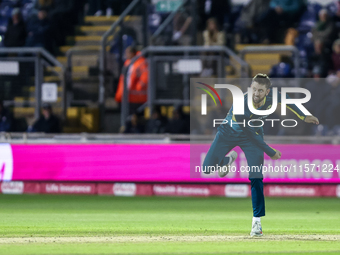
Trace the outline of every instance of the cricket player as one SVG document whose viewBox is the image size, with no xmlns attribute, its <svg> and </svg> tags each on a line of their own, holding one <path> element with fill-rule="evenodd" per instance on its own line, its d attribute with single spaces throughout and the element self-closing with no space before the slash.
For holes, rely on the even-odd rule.
<svg viewBox="0 0 340 255">
<path fill-rule="evenodd" d="M 205 158 L 203 165 L 203 169 L 207 169 L 205 173 L 209 174 L 212 166 L 222 166 L 218 171 L 220 177 L 226 176 L 229 171 L 224 171 L 237 159 L 237 152 L 231 151 L 234 147 L 239 146 L 245 154 L 249 168 L 255 171 L 249 171 L 249 179 L 251 182 L 251 188 L 253 215 L 252 228 L 250 234 L 252 236 L 262 236 L 261 217 L 265 216 L 265 205 L 263 187 L 263 181 L 262 166 L 264 162 L 264 152 L 272 159 L 276 160 L 281 158 L 281 152 L 272 148 L 265 143 L 263 139 L 263 127 L 252 127 L 247 124 L 250 119 L 253 126 L 260 126 L 260 122 L 253 119 L 264 119 L 268 116 L 255 115 L 249 110 L 247 101 L 249 96 L 252 96 L 252 101 L 255 109 L 261 110 L 265 110 L 270 108 L 272 104 L 272 97 L 271 82 L 268 76 L 264 74 L 257 74 L 252 80 L 251 86 L 253 91 L 253 95 L 244 94 L 244 115 L 233 115 L 233 107 L 230 109 L 224 121 L 226 123 L 219 126 L 216 136 Z M 302 120 L 308 123 L 320 124 L 318 119 L 312 115 L 306 116 L 299 108 L 292 104 L 286 106 Z M 278 102 L 281 103 L 281 95 L 278 91 Z M 245 125 L 241 124 L 245 121 Z M 232 121 L 232 127 L 230 124 Z"/>
</svg>

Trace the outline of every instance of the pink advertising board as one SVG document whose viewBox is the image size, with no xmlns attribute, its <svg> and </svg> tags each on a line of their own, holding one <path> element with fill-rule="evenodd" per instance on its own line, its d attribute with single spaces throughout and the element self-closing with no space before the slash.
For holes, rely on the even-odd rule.
<svg viewBox="0 0 340 255">
<path fill-rule="evenodd" d="M 209 148 L 210 144 L 123 144 L 92 144 L 82 145 L 76 144 L 32 145 L 0 144 L 0 180 L 25 181 L 60 181 L 113 182 L 166 182 L 189 183 L 197 182 L 216 183 L 235 183 L 248 182 L 248 174 L 245 169 L 241 172 L 241 168 L 247 166 L 245 156 L 239 148 L 234 148 L 240 155 L 234 164 L 236 171 L 229 173 L 226 178 L 218 178 L 216 173 L 209 175 L 199 172 L 197 167 L 201 166 L 205 154 Z M 264 168 L 267 167 L 264 181 L 268 183 L 340 183 L 340 170 L 336 170 L 340 167 L 340 145 L 279 145 L 272 146 L 282 152 L 282 159 L 273 161 L 265 155 Z"/>
</svg>

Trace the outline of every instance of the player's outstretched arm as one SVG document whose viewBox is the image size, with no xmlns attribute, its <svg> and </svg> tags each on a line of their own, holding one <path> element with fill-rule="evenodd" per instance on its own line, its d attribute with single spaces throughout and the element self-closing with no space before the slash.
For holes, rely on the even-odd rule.
<svg viewBox="0 0 340 255">
<path fill-rule="evenodd" d="M 312 123 L 318 125 L 319 123 L 318 117 L 317 119 L 315 116 L 311 115 L 310 116 L 306 116 L 304 121 L 307 123 Z"/>
</svg>

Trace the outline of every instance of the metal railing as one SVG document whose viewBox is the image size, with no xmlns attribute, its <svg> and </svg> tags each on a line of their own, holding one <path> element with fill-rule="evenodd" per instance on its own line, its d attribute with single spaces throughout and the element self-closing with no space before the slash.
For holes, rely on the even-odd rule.
<svg viewBox="0 0 340 255">
<path fill-rule="evenodd" d="M 34 61 L 34 73 L 35 95 L 35 103 L 29 103 L 34 104 L 35 108 L 34 117 L 39 118 L 42 104 L 42 87 L 44 72 L 44 67 L 50 66 L 51 67 L 59 67 L 61 71 L 60 73 L 57 72 L 59 76 L 61 84 L 62 90 L 61 107 L 62 105 L 62 118 L 64 119 L 66 115 L 66 102 L 65 79 L 65 68 L 56 58 L 43 48 L 23 48 L 19 47 L 15 48 L 0 48 L 0 52 L 4 56 L 0 56 L 0 60 L 5 61 Z M 8 100 L 4 101 L 4 105 L 15 105 L 14 100 Z M 11 54 L 17 54 L 16 58 Z M 27 56 L 31 54 L 32 56 Z"/>
<path fill-rule="evenodd" d="M 244 48 L 240 51 L 240 56 L 243 60 L 244 59 L 246 54 L 257 53 L 273 53 L 288 52 L 292 52 L 294 56 L 294 60 L 295 76 L 297 78 L 301 77 L 300 70 L 300 58 L 298 49 L 294 46 L 288 46 L 290 45 L 284 46 L 273 46 L 267 45 L 269 46 L 248 46 Z"/>
<path fill-rule="evenodd" d="M 214 135 L 187 135 L 155 134 L 92 134 L 88 133 L 74 134 L 55 134 L 33 133 L 8 133 L 0 132 L 0 143 L 25 144 L 45 143 L 52 144 L 58 144 L 62 143 L 67 144 L 81 143 L 94 144 L 98 143 L 102 144 L 137 143 L 148 143 L 146 144 L 155 143 L 191 143 L 195 142 L 204 143 L 210 143 L 214 139 Z M 340 136 L 265 136 L 266 142 L 274 144 L 340 144 Z"/>
<path fill-rule="evenodd" d="M 170 57 L 180 59 L 196 58 L 196 59 L 205 57 L 200 53 L 207 52 L 216 53 L 220 54 L 217 58 L 219 62 L 218 66 L 218 77 L 225 77 L 224 61 L 226 57 L 233 58 L 239 65 L 240 70 L 239 71 L 241 78 L 247 78 L 249 73 L 249 65 L 229 48 L 221 46 L 211 46 L 207 47 L 203 46 L 149 46 L 141 51 L 140 54 L 131 59 L 130 63 L 125 70 L 125 75 L 123 95 L 121 111 L 121 126 L 125 126 L 124 125 L 129 113 L 128 92 L 127 72 L 132 64 L 141 57 L 148 56 L 149 82 L 147 92 L 148 101 L 142 107 L 148 106 L 152 114 L 152 107 L 155 103 L 160 104 L 174 104 L 179 103 L 180 99 L 174 100 L 163 100 L 165 99 L 158 100 L 154 98 L 156 86 L 155 75 L 156 72 L 155 67 L 155 61 L 162 58 L 167 59 Z M 186 101 L 182 99 L 182 103 L 189 105 L 189 98 Z M 177 53 L 176 57 L 172 55 Z M 180 52 L 183 55 L 178 55 Z"/>
<path fill-rule="evenodd" d="M 74 56 L 77 55 L 82 56 L 87 55 L 85 56 L 92 55 L 98 55 L 100 51 L 97 46 L 77 46 L 70 48 L 66 53 L 66 57 L 67 61 L 66 66 L 66 80 L 67 88 L 71 90 L 73 83 L 73 78 L 72 80 L 73 74 L 73 68 L 72 61 Z M 89 100 L 76 100 L 77 103 L 80 103 L 88 105 L 92 104 L 93 103 Z M 72 102 L 75 102 L 75 100 L 72 100 Z"/>
<path fill-rule="evenodd" d="M 106 48 L 109 44 L 109 37 L 113 38 L 114 37 L 110 37 L 115 34 L 117 28 L 121 25 L 125 18 L 137 5 L 141 3 L 145 5 L 143 19 L 144 32 L 143 37 L 143 43 L 144 47 L 147 45 L 148 41 L 148 36 L 146 32 L 147 22 L 147 1 L 145 0 L 133 0 L 130 4 L 123 12 L 119 17 L 112 25 L 108 31 L 106 31 L 102 38 L 101 43 L 100 59 L 99 66 L 100 73 L 99 76 L 99 97 L 98 101 L 101 108 L 102 110 L 104 106 L 105 94 L 105 81 L 106 59 Z"/>
<path fill-rule="evenodd" d="M 161 34 L 165 29 L 173 20 L 175 16 L 180 10 L 183 7 L 187 4 L 190 4 L 190 11 L 192 19 L 191 32 L 192 41 L 192 45 L 196 45 L 197 43 L 197 29 L 196 25 L 197 21 L 197 5 L 196 0 L 183 0 L 181 4 L 172 12 L 169 15 L 158 28 L 153 34 L 150 39 L 151 45 L 155 44 L 156 38 L 161 35 Z"/>
</svg>

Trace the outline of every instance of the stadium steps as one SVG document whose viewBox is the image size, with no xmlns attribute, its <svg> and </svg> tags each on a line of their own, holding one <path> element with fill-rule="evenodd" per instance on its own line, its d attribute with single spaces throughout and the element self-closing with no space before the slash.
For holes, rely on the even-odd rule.
<svg viewBox="0 0 340 255">
<path fill-rule="evenodd" d="M 29 90 L 26 90 L 30 93 L 34 93 L 35 91 L 35 87 L 33 86 L 29 86 L 31 87 L 25 87 Z M 62 87 L 58 87 L 58 93 L 61 92 L 62 92 Z"/>
<path fill-rule="evenodd" d="M 72 75 L 79 77 L 88 77 L 89 75 L 89 66 L 72 66 Z M 61 67 L 47 67 L 46 70 L 48 72 L 52 72 L 61 73 Z"/>
<path fill-rule="evenodd" d="M 91 55 L 87 56 L 79 55 L 74 55 L 72 58 L 72 66 L 93 66 L 97 64 L 99 60 L 99 56 L 97 55 Z M 57 60 L 65 66 L 67 65 L 67 57 L 65 56 L 60 56 L 56 58 L 58 59 Z"/>
<path fill-rule="evenodd" d="M 94 35 L 86 35 L 84 36 L 73 36 L 67 37 L 67 43 L 71 45 L 78 46 L 100 46 L 101 40 L 102 40 L 102 36 Z M 108 38 L 110 41 L 113 37 L 114 36 L 109 36 Z"/>
<path fill-rule="evenodd" d="M 85 23 L 93 25 L 94 24 L 97 26 L 111 26 L 114 22 L 118 20 L 119 16 L 113 16 L 109 17 L 103 16 L 86 16 L 85 19 Z M 135 22 L 141 22 L 142 18 L 143 17 L 129 15 L 124 18 L 124 23 Z"/>
<path fill-rule="evenodd" d="M 66 37 L 66 45 L 59 48 L 59 52 L 57 60 L 66 67 L 67 61 L 66 52 L 70 49 L 76 46 L 78 50 L 84 49 L 86 51 L 98 51 L 98 54 L 88 54 L 80 55 L 74 54 L 72 57 L 72 77 L 74 92 L 74 100 L 89 100 L 96 101 L 98 98 L 98 61 L 100 49 L 100 42 L 104 33 L 109 29 L 112 24 L 119 17 L 112 17 L 107 19 L 106 17 L 85 17 L 87 24 L 76 28 L 76 36 Z M 14 109 L 14 115 L 18 117 L 25 117 L 28 123 L 32 124 L 34 120 L 35 90 L 35 86 L 24 87 L 21 94 L 14 99 L 17 106 Z M 88 109 L 85 107 L 78 116 L 78 125 L 72 125 L 74 121 L 69 124 L 68 119 L 73 116 L 68 111 L 65 130 L 65 132 L 93 132 L 98 131 L 98 114 L 94 113 L 97 109 Z M 58 102 L 60 102 L 62 97 L 62 87 L 60 87 L 62 74 L 60 67 L 46 67 L 43 74 L 43 81 L 47 83 L 56 83 L 58 86 Z M 61 112 L 60 104 L 53 105 L 54 112 L 59 115 Z M 128 16 L 126 20 L 135 20 Z M 32 77 L 32 84 L 34 84 L 34 77 Z M 107 50 L 111 49 L 108 45 Z M 96 22 L 101 25 L 94 24 Z M 88 22 L 94 22 L 92 24 Z"/>
<path fill-rule="evenodd" d="M 99 52 L 101 48 L 100 45 L 86 45 L 82 46 L 76 48 L 79 50 L 83 49 L 85 51 L 97 51 Z M 64 45 L 66 46 L 61 46 L 59 49 L 62 54 L 62 56 L 67 56 L 65 55 L 68 50 L 75 47 L 74 45 Z M 107 49 L 105 50 L 109 51 L 110 47 L 111 46 L 107 46 Z"/>
<path fill-rule="evenodd" d="M 67 119 L 63 128 L 63 132 L 68 133 L 91 132 L 97 132 L 99 128 L 98 124 L 99 122 L 99 112 L 98 108 L 76 107 L 69 107 L 66 112 Z M 15 107 L 13 110 L 14 118 L 26 118 L 29 125 L 32 125 L 34 122 L 34 117 L 35 107 Z M 53 112 L 58 115 L 60 115 L 62 111 L 62 107 L 54 107 Z"/>
<path fill-rule="evenodd" d="M 97 101 L 98 99 L 98 87 L 99 83 L 98 74 L 99 74 L 98 67 L 99 54 L 101 49 L 100 44 L 104 34 L 119 17 L 120 16 L 114 16 L 110 17 L 102 16 L 98 17 L 94 16 L 86 16 L 84 19 L 84 25 L 78 26 L 75 28 L 76 34 L 66 38 L 66 45 L 59 47 L 59 55 L 57 58 L 66 68 L 67 64 L 67 51 L 75 47 L 77 48 L 77 51 L 83 51 L 83 55 L 75 54 L 72 57 L 72 92 L 74 100 Z M 88 113 L 76 114 L 78 121 L 77 123 L 81 123 L 90 132 L 97 129 L 98 119 L 97 115 L 92 112 L 96 110 L 87 109 Z M 127 16 L 124 20 L 124 26 L 130 27 L 134 27 L 139 41 L 142 41 L 142 30 L 138 28 L 142 26 L 142 17 L 138 16 Z M 45 82 L 60 82 L 60 78 L 57 76 L 61 74 L 61 68 L 55 67 L 46 69 L 44 79 Z M 76 121 L 71 121 L 66 126 L 64 131 L 68 132 L 80 130 L 79 125 L 74 125 Z M 67 117 L 67 121 L 72 117 L 68 113 Z M 111 46 L 107 46 L 106 50 L 109 51 Z"/>
<path fill-rule="evenodd" d="M 66 133 L 91 132 L 98 132 L 99 128 L 99 109 L 97 108 L 81 107 L 69 107 L 67 110 L 67 119 L 66 124 L 62 130 Z"/>
<path fill-rule="evenodd" d="M 284 44 L 273 44 L 267 45 L 269 44 L 236 44 L 235 46 L 235 50 L 238 52 L 242 50 L 246 47 L 253 46 L 284 46 Z"/>
<path fill-rule="evenodd" d="M 257 75 L 255 74 L 260 73 L 269 74 L 270 70 L 271 70 L 272 66 L 278 64 L 283 56 L 291 56 L 291 53 L 285 52 L 278 52 L 276 53 L 249 53 L 245 55 L 245 61 L 250 65 L 252 72 L 252 76 Z M 268 45 L 250 44 L 237 44 L 235 47 L 236 51 L 240 51 L 246 47 L 251 46 L 268 46 Z M 270 45 L 271 46 L 284 46 L 281 44 L 277 44 L 275 45 Z"/>
<path fill-rule="evenodd" d="M 161 114 L 169 119 L 172 119 L 173 115 L 174 106 L 170 106 L 162 105 L 164 106 L 160 106 L 161 112 Z M 146 119 L 150 119 L 151 115 L 150 114 L 150 109 L 149 107 L 145 107 L 144 110 L 144 118 Z M 182 109 L 185 114 L 190 114 L 190 106 L 183 106 Z"/>
<path fill-rule="evenodd" d="M 17 103 L 24 103 L 22 104 L 29 103 L 35 103 L 36 101 L 35 97 L 33 96 L 29 97 L 14 97 L 14 102 Z M 58 97 L 57 102 L 57 103 L 61 102 L 61 97 Z"/>
<path fill-rule="evenodd" d="M 76 29 L 77 34 L 80 34 L 90 36 L 103 36 L 105 32 L 109 30 L 110 28 L 110 26 L 78 26 Z"/>
</svg>

